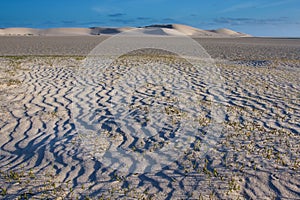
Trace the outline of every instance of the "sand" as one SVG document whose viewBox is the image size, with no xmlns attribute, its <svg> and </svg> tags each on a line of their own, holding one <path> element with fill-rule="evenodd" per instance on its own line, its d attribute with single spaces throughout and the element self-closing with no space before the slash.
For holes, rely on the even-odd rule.
<svg viewBox="0 0 300 200">
<path fill-rule="evenodd" d="M 235 60 L 269 60 L 284 59 L 299 60 L 300 43 L 299 39 L 277 38 L 254 38 L 256 37 L 248 38 L 197 38 L 193 38 L 202 45 L 214 59 Z M 80 55 L 85 56 L 101 42 L 110 37 L 108 36 L 103 36 L 42 36 L 36 37 L 14 36 L 10 36 L 0 37 L 0 56 L 27 55 Z"/>
<path fill-rule="evenodd" d="M 214 64 L 222 81 L 218 90 L 213 90 L 209 79 L 183 60 L 168 54 L 160 58 L 157 54 L 164 55 L 162 52 L 148 51 L 119 58 L 104 74 L 100 81 L 98 76 L 87 80 L 82 78 L 82 64 L 87 54 L 104 37 L 52 37 L 0 37 L 1 51 L 0 72 L 0 130 L 1 138 L 0 143 L 1 199 L 13 199 L 20 197 L 60 199 L 64 198 L 71 199 L 89 197 L 93 198 L 130 199 L 238 199 L 300 199 L 300 193 L 300 142 L 300 130 L 299 73 L 300 59 L 298 54 L 300 46 L 298 40 L 257 38 L 223 39 L 197 39 L 214 59 Z M 158 102 L 168 102 L 168 86 L 146 84 L 133 91 L 123 89 L 138 81 L 145 80 L 158 83 L 181 83 L 167 78 L 170 71 L 184 80 L 198 100 L 200 108 L 197 124 L 200 131 L 192 144 L 176 155 L 176 160 L 164 166 L 147 172 L 116 170 L 114 166 L 109 166 L 99 157 L 105 148 L 104 139 L 120 145 L 130 155 L 137 156 L 140 150 L 149 150 L 154 141 L 165 142 L 173 140 L 169 135 L 160 135 L 152 141 L 147 140 L 139 146 L 132 134 L 139 130 L 128 130 L 128 127 L 120 131 L 112 121 L 110 112 L 115 115 L 111 102 L 119 101 L 116 91 L 123 91 L 120 96 L 135 97 L 131 109 L 138 111 L 144 116 L 146 107 L 140 107 L 141 100 L 150 100 L 153 92 L 164 94 Z M 221 133 L 207 154 L 202 154 L 201 144 L 205 144 L 208 126 L 214 121 L 210 110 L 216 102 L 225 111 Z M 106 130 L 100 134 L 78 132 L 75 116 L 85 115 L 92 104 L 80 104 L 80 102 L 96 103 L 99 107 L 92 119 L 97 119 L 100 127 L 105 125 Z M 131 68 L 137 63 L 151 63 L 155 66 L 163 60 L 166 65 L 166 71 L 161 71 L 157 68 Z M 166 114 L 180 121 L 184 114 L 166 107 Z M 76 112 L 79 104 L 82 108 L 82 112 Z M 88 89 L 81 91 L 82 87 L 86 85 Z M 123 158 L 116 156 L 117 161 Z M 124 75 L 129 69 L 131 73 Z"/>
<path fill-rule="evenodd" d="M 242 33 L 227 29 L 209 30 L 204 30 L 189 26 L 180 24 L 168 24 L 164 25 L 153 25 L 142 27 L 137 28 L 131 27 L 103 27 L 81 28 L 56 28 L 44 29 L 22 28 L 23 27 L 6 28 L 0 29 L 0 35 L 3 36 L 64 36 L 76 36 L 80 35 L 81 36 L 86 35 L 84 36 L 91 35 L 113 35 L 136 29 L 139 31 L 142 30 L 145 34 L 154 35 L 161 34 L 159 35 L 177 36 L 178 32 L 185 35 L 189 36 L 198 37 L 210 37 L 215 38 L 222 37 L 220 38 L 229 37 L 251 37 L 251 35 Z"/>
<path fill-rule="evenodd" d="M 212 30 L 210 31 L 218 34 L 231 36 L 242 37 L 251 37 L 251 35 L 247 34 L 234 31 L 229 29 L 224 28 L 220 28 L 222 29 Z"/>
</svg>

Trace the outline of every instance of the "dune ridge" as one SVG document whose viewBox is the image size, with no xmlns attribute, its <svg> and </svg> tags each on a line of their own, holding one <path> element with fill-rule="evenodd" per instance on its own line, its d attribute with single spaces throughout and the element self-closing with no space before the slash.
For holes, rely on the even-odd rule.
<svg viewBox="0 0 300 200">
<path fill-rule="evenodd" d="M 234 31 L 226 28 L 222 28 L 220 29 L 214 30 L 210 30 L 210 32 L 213 32 L 219 34 L 228 35 L 242 37 L 251 37 L 251 35 L 239 32 Z"/>
<path fill-rule="evenodd" d="M 194 37 L 229 37 L 250 37 L 250 35 L 241 33 L 231 30 L 227 29 L 209 30 L 204 30 L 189 26 L 180 24 L 168 24 L 164 25 L 151 25 L 137 28 L 131 27 L 102 27 L 80 28 L 56 28 L 42 29 L 24 28 L 20 27 L 10 28 L 6 28 L 0 29 L 0 36 L 15 35 L 24 36 L 63 36 L 94 35 L 112 35 L 124 32 L 130 30 L 137 29 L 138 31 L 142 31 L 146 34 L 153 35 L 161 35 L 178 36 L 178 33 Z"/>
</svg>

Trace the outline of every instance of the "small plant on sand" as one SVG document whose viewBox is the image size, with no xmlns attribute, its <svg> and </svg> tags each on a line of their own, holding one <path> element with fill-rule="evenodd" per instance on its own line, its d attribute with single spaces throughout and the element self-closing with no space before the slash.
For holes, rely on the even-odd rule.
<svg viewBox="0 0 300 200">
<path fill-rule="evenodd" d="M 49 112 L 49 114 L 52 118 L 56 118 L 60 116 L 59 115 L 57 111 L 53 111 Z"/>
<path fill-rule="evenodd" d="M 216 168 L 215 170 L 214 168 L 213 173 L 215 177 L 218 177 L 219 174 Z"/>
<path fill-rule="evenodd" d="M 86 58 L 84 57 L 86 56 L 74 56 L 73 58 L 78 61 L 80 61 Z"/>
<path fill-rule="evenodd" d="M 16 71 L 14 70 L 5 70 L 4 72 L 10 76 L 15 76 L 16 75 Z"/>
<path fill-rule="evenodd" d="M 3 187 L 0 187 L 1 193 L 2 196 L 6 196 L 7 194 L 7 188 Z"/>
<path fill-rule="evenodd" d="M 197 120 L 200 126 L 207 126 L 211 123 L 211 119 L 203 117 L 199 117 Z"/>
<path fill-rule="evenodd" d="M 21 174 L 15 171 L 9 171 L 8 176 L 7 174 L 7 178 L 14 180 L 21 180 L 19 179 L 23 176 Z"/>
<path fill-rule="evenodd" d="M 24 56 L 26 55 L 22 56 L 4 56 L 4 57 L 14 61 L 22 60 L 28 58 L 28 56 Z"/>
<path fill-rule="evenodd" d="M 237 191 L 241 190 L 240 189 L 240 187 L 234 178 L 231 178 L 228 182 L 228 192 Z"/>
<path fill-rule="evenodd" d="M 28 174 L 31 179 L 34 179 L 35 178 L 35 174 L 34 174 L 32 169 L 31 168 Z"/>
<path fill-rule="evenodd" d="M 6 84 L 8 85 L 6 86 L 19 85 L 21 84 L 21 81 L 16 79 L 9 79 Z"/>
</svg>

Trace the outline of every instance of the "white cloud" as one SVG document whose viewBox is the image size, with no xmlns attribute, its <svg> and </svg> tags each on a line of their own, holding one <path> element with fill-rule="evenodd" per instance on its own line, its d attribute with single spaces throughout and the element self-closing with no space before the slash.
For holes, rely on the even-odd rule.
<svg viewBox="0 0 300 200">
<path fill-rule="evenodd" d="M 296 1 L 294 0 L 281 0 L 279 1 L 278 1 L 267 3 L 262 4 L 257 7 L 261 8 L 265 8 L 274 7 L 290 3 Z"/>
<path fill-rule="evenodd" d="M 256 4 L 253 2 L 246 2 L 248 3 L 238 4 L 234 5 L 225 9 L 220 12 L 220 13 L 224 13 L 231 12 L 242 9 L 247 9 L 253 7 L 255 7 Z"/>
<path fill-rule="evenodd" d="M 105 14 L 118 13 L 122 13 L 122 10 L 118 8 L 112 7 L 95 6 L 90 9 L 93 11 L 101 14 Z"/>
<path fill-rule="evenodd" d="M 295 0 L 280 0 L 269 2 L 271 1 L 257 1 L 247 2 L 240 4 L 233 5 L 221 11 L 220 13 L 224 13 L 233 12 L 239 10 L 253 8 L 258 9 L 263 8 L 267 8 L 279 6 L 293 2 L 297 1 Z"/>
</svg>

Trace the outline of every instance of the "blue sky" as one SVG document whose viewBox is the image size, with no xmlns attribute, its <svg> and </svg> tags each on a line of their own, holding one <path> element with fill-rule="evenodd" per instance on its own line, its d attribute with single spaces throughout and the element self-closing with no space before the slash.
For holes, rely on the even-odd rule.
<svg viewBox="0 0 300 200">
<path fill-rule="evenodd" d="M 251 34 L 257 36 L 273 36 L 300 37 L 300 0 L 212 0 L 208 1 L 200 0 L 187 0 L 183 1 L 171 0 L 77 0 L 0 0 L 0 6 L 1 10 L 0 15 L 0 27 L 27 27 L 40 28 L 63 27 L 82 27 L 105 26 L 113 27 L 126 26 L 141 26 L 153 24 L 178 23 L 185 24 L 204 29 L 229 28 L 234 30 Z"/>
</svg>

